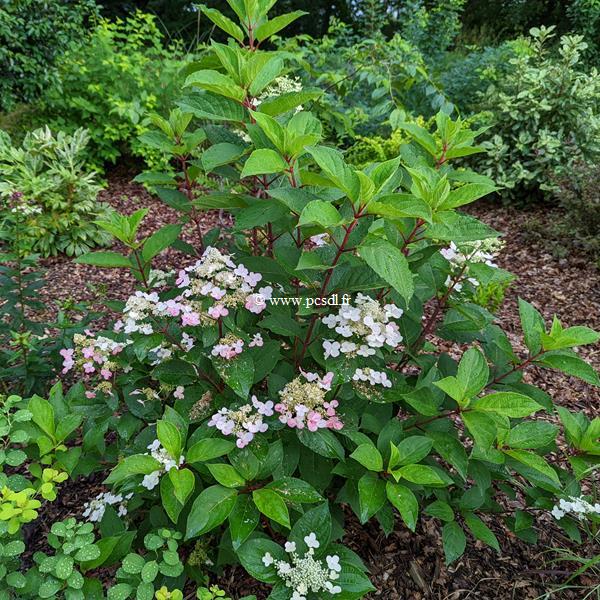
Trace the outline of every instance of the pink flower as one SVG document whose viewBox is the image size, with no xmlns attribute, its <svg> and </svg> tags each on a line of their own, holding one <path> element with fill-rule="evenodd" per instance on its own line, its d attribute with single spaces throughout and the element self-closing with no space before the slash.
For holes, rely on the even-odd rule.
<svg viewBox="0 0 600 600">
<path fill-rule="evenodd" d="M 170 299 L 165 303 L 167 312 L 169 315 L 175 317 L 179 315 L 182 309 L 182 305 L 174 300 Z"/>
<path fill-rule="evenodd" d="M 266 307 L 265 298 L 260 294 L 251 294 L 246 298 L 245 307 L 246 309 L 255 314 L 260 314 Z"/>
<path fill-rule="evenodd" d="M 63 374 L 68 372 L 74 365 L 73 354 L 74 356 L 74 349 L 61 349 L 59 353 L 63 358 L 63 371 L 62 369 Z"/>
<path fill-rule="evenodd" d="M 223 290 L 215 286 L 211 291 L 210 293 L 211 297 L 215 299 L 215 300 L 219 300 L 223 298 L 226 294 L 226 290 Z"/>
<path fill-rule="evenodd" d="M 96 397 L 96 393 L 93 391 L 86 391 L 85 394 L 86 398 L 91 399 L 95 398 Z"/>
<path fill-rule="evenodd" d="M 173 396 L 177 399 L 184 399 L 184 393 L 185 389 L 184 387 L 180 385 L 181 386 L 177 386 L 173 394 Z"/>
<path fill-rule="evenodd" d="M 332 417 L 336 415 L 336 411 L 335 409 L 339 406 L 339 402 L 337 400 L 333 400 L 330 402 L 325 402 L 323 405 L 326 410 L 326 412 L 327 416 Z"/>
<path fill-rule="evenodd" d="M 106 369 L 102 369 L 100 373 L 101 373 L 102 377 L 106 380 L 110 379 L 112 377 L 112 373 L 110 370 Z"/>
<path fill-rule="evenodd" d="M 178 287 L 186 287 L 189 285 L 190 281 L 188 274 L 184 270 L 180 270 L 178 276 L 178 277 L 175 282 Z"/>
<path fill-rule="evenodd" d="M 265 344 L 264 343 L 263 339 L 260 333 L 258 333 L 253 336 L 253 339 L 249 342 L 249 347 L 261 347 Z"/>
<path fill-rule="evenodd" d="M 89 362 L 87 362 L 83 364 L 84 372 L 88 374 L 94 373 L 95 372 L 95 368 L 93 364 Z"/>
<path fill-rule="evenodd" d="M 310 432 L 315 432 L 320 427 L 322 427 L 321 423 L 323 422 L 322 416 L 318 412 L 314 411 L 310 411 L 308 415 L 307 422 L 307 426 Z"/>
<path fill-rule="evenodd" d="M 199 325 L 200 321 L 200 317 L 198 313 L 191 311 L 192 312 L 187 312 L 182 315 L 182 326 L 195 326 Z"/>
<path fill-rule="evenodd" d="M 262 275 L 258 273 L 254 273 L 250 272 L 244 278 L 245 282 L 249 285 L 253 287 L 255 287 L 262 278 Z"/>
<path fill-rule="evenodd" d="M 326 427 L 330 429 L 340 430 L 343 428 L 343 424 L 339 419 L 337 416 L 332 416 L 332 417 L 328 419 L 326 423 Z"/>
<path fill-rule="evenodd" d="M 333 380 L 334 374 L 333 372 L 327 372 L 323 377 L 319 383 L 319 387 L 326 390 L 330 390 L 331 388 L 331 384 Z"/>
<path fill-rule="evenodd" d="M 94 347 L 90 346 L 82 348 L 82 354 L 84 358 L 92 358 L 94 355 L 95 351 Z"/>
<path fill-rule="evenodd" d="M 212 318 L 217 319 L 221 317 L 226 317 L 229 313 L 228 309 L 221 304 L 216 304 L 208 309 L 208 313 Z"/>
</svg>

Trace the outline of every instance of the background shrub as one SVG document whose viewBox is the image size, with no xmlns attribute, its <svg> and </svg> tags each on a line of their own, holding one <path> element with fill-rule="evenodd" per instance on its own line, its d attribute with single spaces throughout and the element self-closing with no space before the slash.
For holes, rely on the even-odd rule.
<svg viewBox="0 0 600 600">
<path fill-rule="evenodd" d="M 84 167 L 84 154 L 89 138 L 86 130 L 78 130 L 71 135 L 60 132 L 54 136 L 48 127 L 27 134 L 21 147 L 14 147 L 8 134 L 0 131 L 0 218 L 9 213 L 19 212 L 27 217 L 26 226 L 23 234 L 31 241 L 31 250 L 46 256 L 63 252 L 69 255 L 78 255 L 107 240 L 106 234 L 98 230 L 92 221 L 104 212 L 103 206 L 95 200 L 101 186 L 97 183 L 95 173 L 86 171 Z M 8 229 L 4 232 L 11 238 L 12 230 Z"/>
<path fill-rule="evenodd" d="M 172 102 L 182 83 L 178 73 L 183 65 L 184 51 L 180 45 L 167 46 L 154 16 L 138 12 L 124 20 L 110 21 L 102 20 L 88 40 L 71 48 L 61 59 L 56 82 L 43 97 L 38 118 L 53 128 L 71 132 L 80 127 L 86 127 L 90 135 L 88 158 L 99 170 L 105 161 L 114 162 L 122 154 L 141 156 L 151 163 L 154 155 L 137 140 L 138 136 L 146 130 L 146 118 L 148 111 L 164 111 Z"/>
<path fill-rule="evenodd" d="M 509 76 L 498 78 L 482 97 L 481 106 L 486 112 L 482 120 L 490 126 L 491 138 L 483 145 L 489 152 L 480 161 L 485 173 L 493 178 L 504 188 L 507 196 L 526 199 L 529 195 L 556 189 L 555 179 L 569 170 L 574 163 L 583 160 L 594 160 L 600 154 L 600 80 L 594 68 L 588 73 L 583 70 L 581 52 L 587 47 L 580 36 L 562 36 L 556 53 L 547 48 L 547 42 L 553 37 L 552 28 L 532 29 L 530 41 L 531 52 L 523 53 L 510 61 L 513 69 Z"/>
<path fill-rule="evenodd" d="M 79 41 L 86 36 L 87 26 L 98 14 L 98 8 L 93 0 L 0 0 L 0 112 L 12 109 L 16 103 L 33 101 L 55 80 L 55 63 L 74 40 Z"/>
</svg>

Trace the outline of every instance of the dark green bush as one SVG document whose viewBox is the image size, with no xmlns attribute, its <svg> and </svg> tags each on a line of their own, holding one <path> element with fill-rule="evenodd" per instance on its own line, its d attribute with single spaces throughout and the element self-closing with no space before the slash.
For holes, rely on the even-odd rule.
<svg viewBox="0 0 600 600">
<path fill-rule="evenodd" d="M 0 111 L 11 110 L 17 103 L 34 101 L 54 80 L 56 61 L 74 40 L 79 40 L 86 35 L 87 23 L 98 14 L 98 8 L 93 0 L 0 0 Z"/>
<path fill-rule="evenodd" d="M 57 81 L 42 98 L 39 119 L 53 128 L 71 132 L 81 127 L 87 128 L 90 134 L 89 160 L 99 171 L 105 162 L 113 162 L 124 153 L 142 157 L 151 164 L 157 157 L 138 141 L 138 136 L 145 132 L 148 112 L 162 112 L 174 101 L 183 80 L 177 75 L 185 62 L 185 53 L 179 45 L 168 47 L 153 15 L 138 12 L 124 20 L 101 20 L 91 37 L 81 44 L 73 47 L 61 58 Z"/>
</svg>

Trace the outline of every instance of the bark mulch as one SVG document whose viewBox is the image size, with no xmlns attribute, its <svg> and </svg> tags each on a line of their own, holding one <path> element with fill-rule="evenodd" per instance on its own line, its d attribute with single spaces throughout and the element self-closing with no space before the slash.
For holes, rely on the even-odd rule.
<svg viewBox="0 0 600 600">
<path fill-rule="evenodd" d="M 423 517 L 415 534 L 400 525 L 388 538 L 374 522 L 363 527 L 348 513 L 347 534 L 343 541 L 361 555 L 370 569 L 373 582 L 378 591 L 368 597 L 375 599 L 403 600 L 534 599 L 554 589 L 577 567 L 573 564 L 553 563 L 550 548 L 569 547 L 589 556 L 598 553 L 598 548 L 574 548 L 555 526 L 550 515 L 541 515 L 538 520 L 540 537 L 538 545 L 532 546 L 519 539 L 504 527 L 500 518 L 487 521 L 497 535 L 502 547 L 501 555 L 478 542 L 471 544 L 462 558 L 448 567 L 444 565 L 439 521 Z M 507 293 L 505 302 L 498 315 L 499 323 L 508 334 L 516 349 L 524 356 L 516 298 L 521 297 L 535 305 L 549 321 L 555 313 L 566 325 L 584 325 L 600 329 L 600 272 L 589 258 L 573 254 L 561 259 L 554 257 L 548 248 L 532 242 L 526 231 L 527 219 L 547 219 L 547 209 L 543 207 L 532 208 L 529 212 L 516 211 L 498 204 L 481 202 L 469 212 L 503 233 L 506 246 L 499 259 L 499 265 L 518 277 Z M 123 299 L 136 288 L 130 275 L 120 270 L 101 269 L 77 264 L 62 257 L 43 260 L 47 273 L 47 284 L 42 294 L 50 309 L 56 299 L 72 298 L 97 303 L 99 298 Z M 149 234 L 162 225 L 177 221 L 176 213 L 131 180 L 128 171 L 116 169 L 109 177 L 109 186 L 102 194 L 102 200 L 128 214 L 141 207 L 149 207 L 149 213 L 141 230 Z M 546 390 L 560 405 L 596 416 L 600 407 L 600 392 L 583 382 L 556 372 L 534 368 L 526 373 L 526 380 Z M 227 567 L 220 578 L 221 585 L 233 598 L 252 593 L 266 599 L 265 589 L 248 579 L 242 570 Z M 170 250 L 161 259 L 161 268 L 176 268 L 190 260 Z M 227 217 L 214 212 L 206 215 L 204 231 L 226 224 Z M 581 348 L 580 353 L 598 369 L 600 365 L 600 347 Z M 76 514 L 80 509 L 74 501 L 79 494 L 67 494 L 61 513 Z M 556 593 L 552 598 L 582 599 L 585 591 L 575 589 Z M 576 583 L 584 585 L 600 584 L 587 574 Z M 194 242 L 194 232 L 190 230 L 183 235 L 189 242 Z"/>
</svg>

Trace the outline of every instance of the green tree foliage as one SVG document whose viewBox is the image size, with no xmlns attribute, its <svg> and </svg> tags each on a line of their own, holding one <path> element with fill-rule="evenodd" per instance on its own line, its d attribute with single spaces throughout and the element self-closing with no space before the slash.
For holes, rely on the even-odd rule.
<svg viewBox="0 0 600 600">
<path fill-rule="evenodd" d="M 34 101 L 55 80 L 55 65 L 72 42 L 79 41 L 86 36 L 88 25 L 98 15 L 98 8 L 93 0 L 1 0 L 0 8 L 0 112 L 12 109 L 16 103 Z"/>
</svg>

